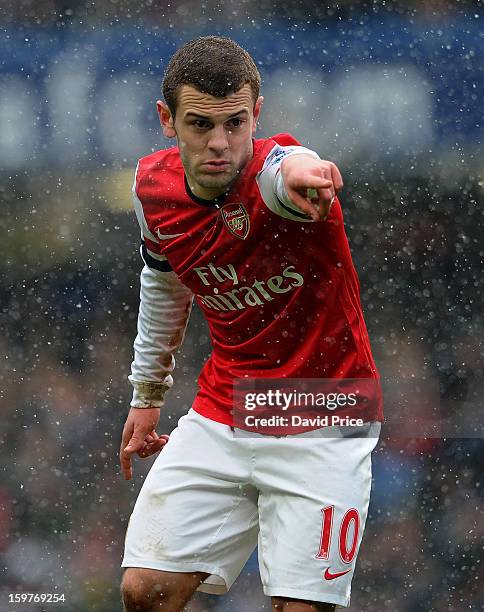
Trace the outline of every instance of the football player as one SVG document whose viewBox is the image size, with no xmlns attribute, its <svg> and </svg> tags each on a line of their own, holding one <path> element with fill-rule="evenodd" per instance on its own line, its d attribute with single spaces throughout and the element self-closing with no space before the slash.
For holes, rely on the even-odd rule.
<svg viewBox="0 0 484 612">
<path fill-rule="evenodd" d="M 141 254 L 143 259 L 138 327 L 130 379 L 134 392 L 121 443 L 120 462 L 126 480 L 132 477 L 132 455 L 147 457 L 161 450 L 141 489 L 127 529 L 122 594 L 126 611 L 153 610 L 181 611 L 197 589 L 209 593 L 226 593 L 257 545 L 264 593 L 272 597 L 273 609 L 289 611 L 334 610 L 335 605 L 349 606 L 351 581 L 367 515 L 371 477 L 371 453 L 376 444 L 382 418 L 381 401 L 356 409 L 365 425 L 347 435 L 340 429 L 325 438 L 316 431 L 277 436 L 262 433 L 241 437 L 234 436 L 233 385 L 238 378 L 302 378 L 378 380 L 360 304 L 358 279 L 352 262 L 337 194 L 344 184 L 336 166 L 300 144 L 288 133 L 264 139 L 253 138 L 262 109 L 259 72 L 251 56 L 231 39 L 205 36 L 185 44 L 171 59 L 163 79 L 163 100 L 156 104 L 165 137 L 177 138 L 175 147 L 153 153 L 139 161 L 133 189 L 134 205 L 142 236 Z M 209 325 L 213 349 L 200 374 L 195 402 L 169 437 L 155 432 L 166 392 L 173 385 L 174 352 L 182 343 L 193 300 L 197 302 Z"/>
</svg>

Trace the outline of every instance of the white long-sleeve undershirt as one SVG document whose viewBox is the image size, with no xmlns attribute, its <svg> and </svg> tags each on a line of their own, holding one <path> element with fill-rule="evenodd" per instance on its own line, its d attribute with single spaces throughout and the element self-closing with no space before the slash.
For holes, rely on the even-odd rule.
<svg viewBox="0 0 484 612">
<path fill-rule="evenodd" d="M 164 402 L 164 394 L 173 384 L 172 372 L 175 366 L 174 351 L 182 344 L 192 305 L 192 292 L 181 283 L 174 272 L 161 272 L 145 265 L 141 273 L 140 302 L 137 329 L 138 333 L 134 342 L 134 358 L 131 368 L 131 374 L 128 378 L 134 389 L 131 405 L 135 407 L 161 407 Z"/>
</svg>

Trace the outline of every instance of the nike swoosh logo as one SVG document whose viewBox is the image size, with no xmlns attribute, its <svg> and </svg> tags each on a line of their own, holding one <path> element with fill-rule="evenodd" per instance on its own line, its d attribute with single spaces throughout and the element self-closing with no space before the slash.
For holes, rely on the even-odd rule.
<svg viewBox="0 0 484 612">
<path fill-rule="evenodd" d="M 337 578 L 351 571 L 353 569 L 351 568 L 342 572 L 331 573 L 328 567 L 325 571 L 324 574 L 324 578 L 327 580 L 332 580 Z"/>
<path fill-rule="evenodd" d="M 156 233 L 157 237 L 161 240 L 166 240 L 178 237 L 183 235 L 183 233 L 167 235 L 163 234 L 161 234 L 159 229 L 156 229 Z"/>
</svg>

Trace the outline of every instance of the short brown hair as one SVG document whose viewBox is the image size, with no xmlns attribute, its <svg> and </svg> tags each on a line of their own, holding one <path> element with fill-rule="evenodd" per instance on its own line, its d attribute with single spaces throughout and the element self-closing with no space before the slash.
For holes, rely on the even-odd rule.
<svg viewBox="0 0 484 612">
<path fill-rule="evenodd" d="M 183 85 L 189 85 L 204 93 L 221 98 L 236 92 L 246 84 L 250 85 L 255 104 L 259 94 L 261 80 L 259 72 L 254 61 L 248 52 L 231 39 L 223 37 L 207 36 L 198 38 L 188 42 L 175 53 L 168 64 L 163 81 L 162 90 L 165 101 L 173 116 L 175 116 L 178 90 Z"/>
</svg>

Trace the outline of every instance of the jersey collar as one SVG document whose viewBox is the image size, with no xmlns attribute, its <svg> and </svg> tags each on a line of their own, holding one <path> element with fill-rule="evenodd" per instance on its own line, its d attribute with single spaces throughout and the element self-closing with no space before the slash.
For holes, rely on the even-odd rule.
<svg viewBox="0 0 484 612">
<path fill-rule="evenodd" d="M 217 208 L 221 208 L 223 205 L 229 193 L 227 192 L 213 199 L 204 199 L 197 196 L 193 193 L 189 185 L 185 174 L 184 176 L 184 182 L 186 191 L 188 196 L 196 203 L 205 206 L 211 206 Z"/>
</svg>

